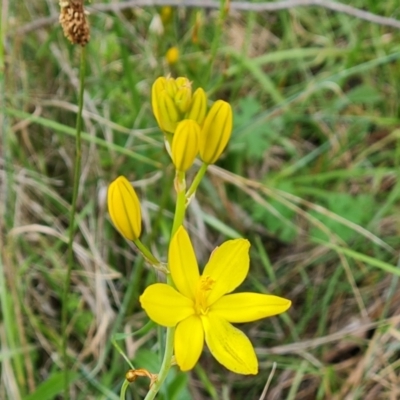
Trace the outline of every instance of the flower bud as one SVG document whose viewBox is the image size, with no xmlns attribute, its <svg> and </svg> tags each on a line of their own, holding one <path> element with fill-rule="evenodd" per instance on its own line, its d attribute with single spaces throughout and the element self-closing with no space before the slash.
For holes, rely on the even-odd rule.
<svg viewBox="0 0 400 400">
<path fill-rule="evenodd" d="M 117 230 L 127 239 L 133 241 L 139 238 L 141 231 L 141 214 L 140 203 L 135 191 L 129 181 L 124 176 L 120 176 L 109 185 L 107 197 L 108 209 L 112 221 Z"/>
<path fill-rule="evenodd" d="M 171 151 L 172 159 L 176 169 L 179 171 L 186 172 L 192 165 L 199 151 L 199 144 L 200 128 L 196 121 L 187 119 L 182 121 L 178 124 L 173 137 Z"/>
<path fill-rule="evenodd" d="M 159 114 L 158 99 L 160 94 L 164 89 L 165 91 L 166 81 L 167 81 L 165 77 L 160 77 L 155 80 L 155 81 L 152 86 L 152 107 L 154 115 L 159 125 L 160 125 L 159 120 Z"/>
<path fill-rule="evenodd" d="M 191 82 L 186 78 L 182 77 L 176 78 L 178 79 L 159 77 L 154 83 L 152 87 L 152 102 L 153 112 L 160 128 L 165 132 L 174 133 L 177 123 L 184 118 L 184 114 L 190 106 L 192 97 L 191 92 Z"/>
<path fill-rule="evenodd" d="M 159 117 L 158 121 L 159 125 L 162 130 L 170 133 L 174 133 L 178 122 L 180 119 L 180 115 L 178 110 L 172 98 L 168 95 L 166 91 L 163 91 L 159 96 L 158 101 L 158 105 Z"/>
<path fill-rule="evenodd" d="M 173 99 L 178 89 L 178 86 L 174 78 L 168 77 L 166 80 L 165 85 L 165 89 L 168 94 Z"/>
<path fill-rule="evenodd" d="M 177 92 L 174 98 L 175 102 L 175 103 L 182 114 L 186 112 L 190 106 L 192 97 L 191 93 L 191 89 L 190 85 L 185 87 L 180 87 Z"/>
<path fill-rule="evenodd" d="M 191 82 L 185 77 L 179 77 L 175 79 L 175 80 L 177 87 L 178 88 L 187 86 L 189 87 L 191 86 Z"/>
<path fill-rule="evenodd" d="M 224 150 L 230 138 L 232 130 L 232 110 L 230 104 L 222 100 L 218 100 L 213 105 L 205 118 L 200 137 L 199 150 L 201 159 L 207 164 L 212 164 L 216 162 Z"/>
<path fill-rule="evenodd" d="M 198 88 L 194 93 L 192 97 L 192 101 L 189 109 L 186 115 L 186 118 L 194 120 L 202 127 L 207 110 L 207 97 L 205 92 L 202 88 Z"/>
</svg>

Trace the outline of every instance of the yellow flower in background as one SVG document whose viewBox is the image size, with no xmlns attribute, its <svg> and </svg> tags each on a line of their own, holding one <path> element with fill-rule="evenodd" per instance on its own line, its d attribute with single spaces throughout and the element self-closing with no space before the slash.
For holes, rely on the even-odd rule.
<svg viewBox="0 0 400 400">
<path fill-rule="evenodd" d="M 231 136 L 233 119 L 231 105 L 223 100 L 218 100 L 213 104 L 206 117 L 202 129 L 200 140 L 200 158 L 207 164 L 212 164 L 216 162 L 224 150 Z"/>
<path fill-rule="evenodd" d="M 167 51 L 165 57 L 167 62 L 171 65 L 176 64 L 179 59 L 179 50 L 178 48 L 174 46 L 175 47 L 170 47 Z"/>
<path fill-rule="evenodd" d="M 205 341 L 212 355 L 229 370 L 241 374 L 256 374 L 258 370 L 258 363 L 254 349 L 246 335 L 231 324 L 248 322 L 279 314 L 287 310 L 292 303 L 288 300 L 277 296 L 254 293 L 230 293 L 242 283 L 249 271 L 249 242 L 244 239 L 229 240 L 214 250 L 201 276 L 200 275 L 194 251 L 189 237 L 185 229 L 181 226 L 171 241 L 169 249 L 169 269 L 176 289 L 166 284 L 159 283 L 148 286 L 140 298 L 141 305 L 151 319 L 162 326 L 175 327 L 174 347 L 176 361 L 183 372 L 192 369 L 200 357 Z"/>
<path fill-rule="evenodd" d="M 199 151 L 199 144 L 200 128 L 196 121 L 186 119 L 180 122 L 175 131 L 172 142 L 171 151 L 172 159 L 176 169 L 179 171 L 186 172 L 192 165 Z"/>
<path fill-rule="evenodd" d="M 163 6 L 160 11 L 160 15 L 162 22 L 164 26 L 168 24 L 171 20 L 173 15 L 173 8 L 170 6 Z"/>
<path fill-rule="evenodd" d="M 135 191 L 129 181 L 124 176 L 120 176 L 109 185 L 107 196 L 107 201 L 109 213 L 112 221 L 117 230 L 128 240 L 134 241 L 140 237 L 141 231 L 141 214 L 140 203 Z"/>
</svg>

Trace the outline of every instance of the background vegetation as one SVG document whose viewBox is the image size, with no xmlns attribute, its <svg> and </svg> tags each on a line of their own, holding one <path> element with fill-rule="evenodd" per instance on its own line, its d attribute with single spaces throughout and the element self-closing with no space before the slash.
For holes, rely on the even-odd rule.
<svg viewBox="0 0 400 400">
<path fill-rule="evenodd" d="M 213 248 L 228 238 L 246 236 L 251 242 L 251 274 L 242 289 L 277 294 L 293 300 L 293 308 L 281 316 L 241 326 L 252 339 L 260 361 L 260 374 L 247 377 L 227 373 L 206 351 L 191 374 L 173 373 L 160 399 L 356 399 L 371 400 L 400 398 L 399 358 L 400 316 L 399 276 L 400 184 L 398 177 L 400 158 L 399 82 L 400 30 L 319 7 L 296 7 L 275 12 L 237 11 L 233 6 L 229 15 L 214 9 L 174 8 L 171 13 L 156 7 L 129 8 L 119 11 L 91 11 L 91 43 L 86 47 L 87 61 L 83 148 L 71 290 L 68 300 L 68 350 L 71 357 L 71 399 L 116 399 L 128 366 L 117 347 L 137 366 L 157 371 L 160 360 L 157 339 L 137 301 L 142 289 L 156 277 L 109 223 L 105 201 L 107 185 L 121 173 L 133 181 L 141 201 L 144 219 L 144 241 L 165 260 L 174 202 L 173 171 L 149 105 L 151 84 L 159 75 L 187 76 L 195 87 L 204 86 L 211 98 L 229 100 L 235 111 L 233 137 L 222 161 L 210 169 L 190 209 L 188 225 L 203 266 Z M 73 178 L 74 142 L 78 89 L 79 48 L 67 42 L 58 23 L 41 18 L 58 14 L 58 4 L 50 1 L 3 1 L 3 33 L 1 91 L 0 201 L 1 399 L 44 400 L 62 398 L 62 372 L 60 320 Z M 341 2 L 387 17 L 400 18 L 399 1 L 349 0 Z M 149 381 L 140 379 L 133 384 L 127 399 L 142 399 Z M 167 64 L 164 54 L 175 45 L 181 54 L 176 64 Z"/>
</svg>

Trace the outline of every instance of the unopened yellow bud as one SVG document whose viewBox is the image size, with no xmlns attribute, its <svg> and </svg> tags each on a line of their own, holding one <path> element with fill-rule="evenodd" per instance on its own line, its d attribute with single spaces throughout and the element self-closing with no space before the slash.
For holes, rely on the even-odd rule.
<svg viewBox="0 0 400 400">
<path fill-rule="evenodd" d="M 186 172 L 192 165 L 199 151 L 200 126 L 193 120 L 185 119 L 178 124 L 173 137 L 171 151 L 172 159 L 176 169 L 179 171 Z"/>
<path fill-rule="evenodd" d="M 155 81 L 152 86 L 152 107 L 154 115 L 159 125 L 160 125 L 159 104 L 158 100 L 159 100 L 160 93 L 164 91 L 166 86 L 167 80 L 165 77 L 160 77 L 155 80 Z"/>
<path fill-rule="evenodd" d="M 185 77 L 179 77 L 175 79 L 176 84 L 178 88 L 182 87 L 191 86 L 191 82 Z"/>
<path fill-rule="evenodd" d="M 154 114 L 160 128 L 165 132 L 173 134 L 176 128 L 178 122 L 184 119 L 185 114 L 191 105 L 192 101 L 192 96 L 191 83 L 187 78 L 181 77 L 174 79 L 169 77 L 167 78 L 161 77 L 155 81 L 152 87 L 152 105 Z"/>
<path fill-rule="evenodd" d="M 173 99 L 178 89 L 178 86 L 175 79 L 170 77 L 168 77 L 165 82 L 165 89 L 168 94 Z"/>
<path fill-rule="evenodd" d="M 120 176 L 109 185 L 107 199 L 109 213 L 112 221 L 117 230 L 127 239 L 133 241 L 139 238 L 141 231 L 141 214 L 140 203 L 135 191 L 129 181 L 124 176 Z"/>
<path fill-rule="evenodd" d="M 222 100 L 218 100 L 213 105 L 209 111 L 204 121 L 200 137 L 200 145 L 199 150 L 201 159 L 207 164 L 212 164 L 216 162 L 224 150 L 230 138 L 232 130 L 232 110 L 230 104 Z"/>
<path fill-rule="evenodd" d="M 207 97 L 205 92 L 202 88 L 198 88 L 194 93 L 192 97 L 192 101 L 189 109 L 186 115 L 186 118 L 194 120 L 202 127 L 207 110 Z"/>
<path fill-rule="evenodd" d="M 160 93 L 158 100 L 159 118 L 158 122 L 160 127 L 162 130 L 170 133 L 174 133 L 178 122 L 180 119 L 180 115 L 178 110 L 172 98 L 168 95 L 166 91 Z"/>
<path fill-rule="evenodd" d="M 178 89 L 174 99 L 177 106 L 181 113 L 185 113 L 188 109 L 191 103 L 192 96 L 191 93 L 191 86 L 183 86 Z"/>
<path fill-rule="evenodd" d="M 165 56 L 167 62 L 171 65 L 176 64 L 179 59 L 179 49 L 176 47 L 172 47 L 168 49 Z"/>
</svg>

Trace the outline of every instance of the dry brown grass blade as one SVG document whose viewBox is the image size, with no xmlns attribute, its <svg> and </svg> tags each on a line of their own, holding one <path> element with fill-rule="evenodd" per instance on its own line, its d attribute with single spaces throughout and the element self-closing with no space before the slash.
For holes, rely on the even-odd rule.
<svg viewBox="0 0 400 400">
<path fill-rule="evenodd" d="M 255 189 L 277 200 L 286 206 L 294 210 L 316 226 L 326 232 L 328 232 L 325 226 L 305 211 L 297 206 L 297 203 L 326 216 L 348 227 L 366 238 L 377 245 L 383 248 L 392 254 L 396 254 L 395 250 L 381 239 L 366 229 L 332 212 L 326 208 L 308 201 L 292 194 L 273 188 L 269 188 L 263 184 L 253 180 L 239 176 L 214 165 L 209 167 L 209 171 L 218 176 L 227 182 L 239 187 L 243 190 L 248 190 L 245 188 L 250 188 Z"/>
</svg>

